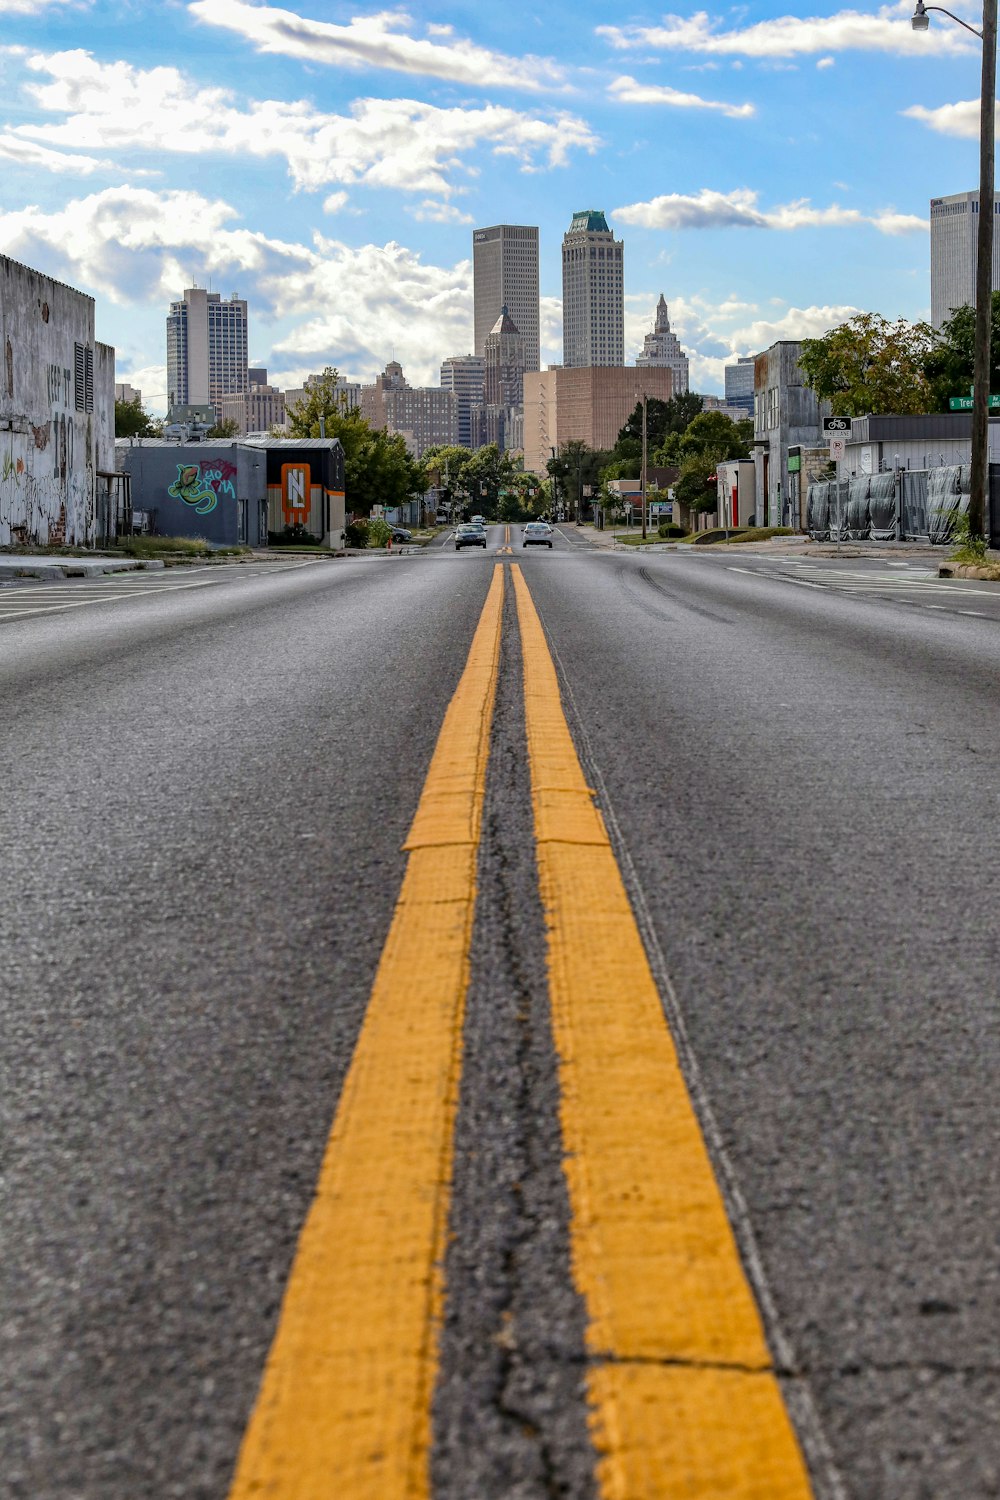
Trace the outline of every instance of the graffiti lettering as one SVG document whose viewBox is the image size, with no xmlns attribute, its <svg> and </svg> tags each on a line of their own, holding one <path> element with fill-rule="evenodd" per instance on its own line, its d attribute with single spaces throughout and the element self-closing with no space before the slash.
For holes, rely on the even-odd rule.
<svg viewBox="0 0 1000 1500">
<path fill-rule="evenodd" d="M 177 479 L 167 488 L 167 494 L 178 499 L 195 510 L 195 514 L 204 515 L 214 511 L 218 503 L 218 492 L 202 477 L 202 463 L 188 465 L 177 465 Z"/>
</svg>

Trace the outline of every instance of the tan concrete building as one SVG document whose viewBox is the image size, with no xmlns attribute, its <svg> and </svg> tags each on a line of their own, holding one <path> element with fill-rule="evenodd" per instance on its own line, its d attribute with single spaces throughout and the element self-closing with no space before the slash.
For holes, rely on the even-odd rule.
<svg viewBox="0 0 1000 1500">
<path fill-rule="evenodd" d="M 668 368 L 604 367 L 580 368 L 551 367 L 545 371 L 524 373 L 524 460 L 526 470 L 542 473 L 554 447 L 558 451 L 567 440 L 577 439 L 596 449 L 612 448 L 620 430 L 642 396 L 668 401 L 673 393 L 672 373 Z"/>
<path fill-rule="evenodd" d="M 269 432 L 274 428 L 284 428 L 286 421 L 286 395 L 271 384 L 252 384 L 245 395 L 224 396 L 219 403 L 219 421 L 234 421 L 237 425 L 236 436 L 244 437 L 249 433 Z"/>
<path fill-rule="evenodd" d="M 363 386 L 361 393 L 361 413 L 370 426 L 403 436 L 410 455 L 418 460 L 427 448 L 442 445 L 453 445 L 457 442 L 459 413 L 457 393 L 437 387 L 410 387 L 398 362 L 392 360 L 371 386 Z"/>
</svg>

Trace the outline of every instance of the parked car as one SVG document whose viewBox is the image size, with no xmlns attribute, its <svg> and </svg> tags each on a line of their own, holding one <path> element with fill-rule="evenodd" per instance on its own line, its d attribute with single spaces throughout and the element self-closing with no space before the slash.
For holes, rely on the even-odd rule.
<svg viewBox="0 0 1000 1500">
<path fill-rule="evenodd" d="M 398 542 L 402 543 L 411 541 L 412 537 L 411 531 L 403 527 L 394 525 L 390 527 L 392 539 L 394 543 Z"/>
<path fill-rule="evenodd" d="M 528 522 L 524 527 L 522 547 L 533 544 L 538 545 L 546 545 L 551 549 L 553 545 L 551 538 L 551 528 L 545 522 Z"/>
<path fill-rule="evenodd" d="M 479 525 L 468 523 L 458 526 L 455 535 L 455 549 L 459 550 L 466 546 L 480 546 L 485 550 L 487 545 L 487 541 L 485 529 Z"/>
</svg>

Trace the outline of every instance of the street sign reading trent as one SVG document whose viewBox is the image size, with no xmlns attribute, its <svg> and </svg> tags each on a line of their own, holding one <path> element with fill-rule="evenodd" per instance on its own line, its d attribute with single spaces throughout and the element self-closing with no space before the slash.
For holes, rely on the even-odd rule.
<svg viewBox="0 0 1000 1500">
<path fill-rule="evenodd" d="M 851 421 L 850 417 L 833 416 L 823 418 L 823 434 L 849 434 L 851 430 Z"/>
<path fill-rule="evenodd" d="M 953 411 L 971 411 L 973 407 L 973 397 L 953 396 L 949 398 L 949 408 Z M 992 410 L 1000 408 L 1000 395 L 991 394 L 988 398 L 988 407 Z"/>
</svg>

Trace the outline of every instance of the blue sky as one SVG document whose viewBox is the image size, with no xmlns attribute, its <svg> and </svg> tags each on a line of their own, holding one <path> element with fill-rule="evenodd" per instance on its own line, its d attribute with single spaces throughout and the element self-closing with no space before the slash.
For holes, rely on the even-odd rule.
<svg viewBox="0 0 1000 1500">
<path fill-rule="evenodd" d="M 140 386 L 151 410 L 163 410 L 166 305 L 193 283 L 250 300 L 251 357 L 284 386 L 327 364 L 368 381 L 394 354 L 413 383 L 436 382 L 440 359 L 472 348 L 471 230 L 498 221 L 540 226 L 543 363 L 561 359 L 560 241 L 574 210 L 601 208 L 625 245 L 626 359 L 635 358 L 661 290 L 691 361 L 695 389 L 721 391 L 723 364 L 782 337 L 813 336 L 860 309 L 913 319 L 929 316 L 928 199 L 978 184 L 979 42 L 940 15 L 923 36 L 910 29 L 911 2 L 856 10 L 775 2 L 713 10 L 692 5 L 617 7 L 604 0 L 552 0 L 541 8 L 447 0 L 398 8 L 295 0 L 294 8 L 242 0 L 0 0 L 2 97 L 0 113 L 0 250 L 96 296 L 98 336 L 116 345 L 118 376 Z M 976 21 L 974 7 L 949 7 Z"/>
</svg>

